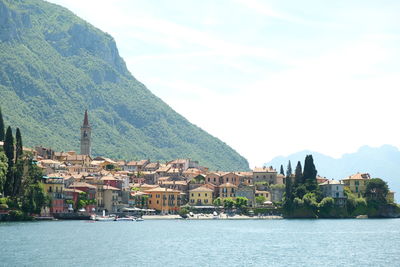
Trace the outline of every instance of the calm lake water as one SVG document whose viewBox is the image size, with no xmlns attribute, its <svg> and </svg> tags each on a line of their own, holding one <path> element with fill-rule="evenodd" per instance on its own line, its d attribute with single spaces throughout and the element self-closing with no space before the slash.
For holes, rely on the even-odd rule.
<svg viewBox="0 0 400 267">
<path fill-rule="evenodd" d="M 13 223 L 0 223 L 0 266 L 7 266 L 216 266 L 400 266 L 400 219 L 370 220 L 283 220 L 219 221 L 149 220 L 141 222 L 102 222 L 68 221 Z"/>
</svg>

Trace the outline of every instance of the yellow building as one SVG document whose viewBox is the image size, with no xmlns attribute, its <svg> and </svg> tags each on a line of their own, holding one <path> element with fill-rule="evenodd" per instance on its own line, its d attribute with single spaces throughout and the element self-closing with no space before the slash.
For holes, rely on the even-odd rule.
<svg viewBox="0 0 400 267">
<path fill-rule="evenodd" d="M 341 180 L 344 182 L 345 186 L 349 188 L 352 193 L 358 195 L 356 196 L 361 197 L 365 194 L 367 181 L 371 179 L 370 174 L 366 173 L 357 173 L 355 174 L 350 176 L 343 179 Z"/>
<path fill-rule="evenodd" d="M 213 201 L 213 190 L 204 186 L 201 186 L 194 189 L 190 190 L 189 191 L 189 204 L 195 206 L 200 206 L 204 205 L 205 206 L 212 205 Z"/>
<path fill-rule="evenodd" d="M 174 213 L 179 211 L 181 203 L 181 191 L 167 188 L 156 187 L 158 188 L 147 189 L 149 190 L 143 191 L 149 195 L 148 202 L 148 207 L 151 209 L 162 212 L 163 214 L 170 213 Z"/>
<path fill-rule="evenodd" d="M 389 191 L 387 194 L 386 199 L 388 202 L 389 203 L 394 203 L 394 196 L 395 192 L 393 191 Z"/>
<path fill-rule="evenodd" d="M 219 186 L 219 197 L 223 200 L 226 198 L 230 198 L 234 199 L 236 198 L 236 194 L 237 186 L 233 184 L 229 183 L 225 183 Z"/>
<path fill-rule="evenodd" d="M 49 177 L 45 176 L 42 180 L 43 182 L 43 186 L 45 191 L 51 198 L 50 213 L 61 213 L 65 211 L 66 207 L 65 208 L 64 187 L 64 179 L 61 177 Z"/>
</svg>

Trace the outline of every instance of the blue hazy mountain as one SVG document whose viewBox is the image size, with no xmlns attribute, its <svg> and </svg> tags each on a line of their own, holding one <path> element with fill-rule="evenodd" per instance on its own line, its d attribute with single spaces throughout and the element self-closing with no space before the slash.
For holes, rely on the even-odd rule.
<svg viewBox="0 0 400 267">
<path fill-rule="evenodd" d="M 304 159 L 307 154 L 312 154 L 319 175 L 335 179 L 341 179 L 357 172 L 369 172 L 373 178 L 378 177 L 383 179 L 388 182 L 390 189 L 400 194 L 400 152 L 398 148 L 390 145 L 384 145 L 376 148 L 367 146 L 360 147 L 357 152 L 353 153 L 345 154 L 340 158 L 336 159 L 326 155 L 316 152 L 307 150 L 295 153 L 288 156 L 282 156 L 276 157 L 269 162 L 265 163 L 265 165 L 279 168 L 282 163 L 285 168 L 289 160 L 291 160 L 293 169 L 294 169 L 298 161 L 301 161 L 302 165 L 304 165 Z"/>
</svg>

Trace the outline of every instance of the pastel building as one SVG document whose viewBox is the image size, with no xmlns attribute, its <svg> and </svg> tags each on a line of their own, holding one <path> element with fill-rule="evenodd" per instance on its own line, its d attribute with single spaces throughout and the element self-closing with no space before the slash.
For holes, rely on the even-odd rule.
<svg viewBox="0 0 400 267">
<path fill-rule="evenodd" d="M 212 205 L 213 203 L 213 190 L 204 186 L 201 186 L 194 189 L 190 190 L 189 191 L 189 204 L 195 206 L 205 206 Z"/>
<path fill-rule="evenodd" d="M 359 197 L 361 197 L 365 194 L 367 181 L 371 179 L 370 174 L 366 173 L 357 173 L 342 179 L 342 180 L 345 186 L 349 188 L 351 192 L 355 194 Z"/>
<path fill-rule="evenodd" d="M 156 188 L 149 189 L 144 192 L 149 195 L 148 202 L 148 207 L 164 214 L 171 213 L 175 213 L 180 210 L 181 200 L 181 191 L 167 188 L 156 187 Z"/>
</svg>

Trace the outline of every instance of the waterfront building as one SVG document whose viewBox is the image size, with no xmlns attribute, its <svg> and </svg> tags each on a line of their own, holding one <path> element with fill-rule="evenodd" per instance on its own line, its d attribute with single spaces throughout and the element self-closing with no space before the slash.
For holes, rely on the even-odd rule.
<svg viewBox="0 0 400 267">
<path fill-rule="evenodd" d="M 240 185 L 239 185 L 236 191 L 236 197 L 244 197 L 248 199 L 248 206 L 253 207 L 255 206 L 255 195 L 256 189 L 255 191 L 255 186 L 251 185 L 248 185 L 242 184 Z"/>
<path fill-rule="evenodd" d="M 349 188 L 351 192 L 355 194 L 359 197 L 360 197 L 364 196 L 366 188 L 367 181 L 371 178 L 369 173 L 358 173 L 351 175 L 341 180 L 344 182 L 345 186 Z"/>
<path fill-rule="evenodd" d="M 189 204 L 193 206 L 200 206 L 204 205 L 207 206 L 212 205 L 213 201 L 213 194 L 214 190 L 204 186 L 201 186 L 194 189 L 190 190 L 189 191 Z"/>
<path fill-rule="evenodd" d="M 47 192 L 47 193 L 51 199 L 50 212 L 51 214 L 56 213 L 61 213 L 65 211 L 66 209 L 64 193 L 64 178 L 62 177 L 52 177 L 44 176 L 42 180 L 45 192 Z"/>
<path fill-rule="evenodd" d="M 166 188 L 157 187 L 145 191 L 143 191 L 149 195 L 148 203 L 148 207 L 157 211 L 161 212 L 162 214 L 175 213 L 179 211 L 181 203 L 181 197 L 182 191 Z"/>
<path fill-rule="evenodd" d="M 336 205 L 343 206 L 346 204 L 346 200 L 347 200 L 346 196 L 344 192 L 344 185 L 343 181 L 329 180 L 328 180 L 318 185 L 319 186 L 324 197 L 330 197 L 334 199 Z"/>
<path fill-rule="evenodd" d="M 219 197 L 223 200 L 226 198 L 236 198 L 236 194 L 237 186 L 231 183 L 225 183 L 219 186 Z"/>
</svg>

